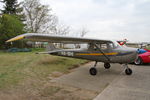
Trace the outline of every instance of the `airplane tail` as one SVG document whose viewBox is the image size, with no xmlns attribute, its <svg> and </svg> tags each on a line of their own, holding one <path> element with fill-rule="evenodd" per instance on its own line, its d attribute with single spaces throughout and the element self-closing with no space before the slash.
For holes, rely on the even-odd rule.
<svg viewBox="0 0 150 100">
<path fill-rule="evenodd" d="M 55 52 L 60 49 L 57 49 L 53 43 L 48 43 L 48 46 L 46 48 L 46 52 L 38 52 L 35 54 L 50 54 Z"/>
<path fill-rule="evenodd" d="M 126 39 L 125 39 L 121 41 L 118 41 L 118 43 L 122 46 L 126 44 L 128 40 Z"/>
</svg>

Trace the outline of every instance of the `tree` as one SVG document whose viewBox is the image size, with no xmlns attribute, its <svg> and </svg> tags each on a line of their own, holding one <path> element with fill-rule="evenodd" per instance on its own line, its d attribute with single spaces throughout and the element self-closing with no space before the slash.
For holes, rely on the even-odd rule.
<svg viewBox="0 0 150 100">
<path fill-rule="evenodd" d="M 52 30 L 53 32 L 53 34 L 59 35 L 63 36 L 69 34 L 70 32 L 70 27 L 65 25 L 61 25 L 60 24 L 56 25 L 56 27 Z"/>
<path fill-rule="evenodd" d="M 53 34 L 57 35 L 61 35 L 62 36 L 66 35 L 70 33 L 70 28 L 69 30 L 70 27 L 69 26 L 61 25 L 59 25 L 61 24 L 57 25 L 53 31 Z M 60 48 L 64 48 L 65 44 L 63 43 L 57 43 L 54 45 Z"/>
<path fill-rule="evenodd" d="M 5 41 L 16 36 L 24 33 L 23 30 L 24 25 L 23 25 L 21 21 L 19 20 L 18 19 L 15 15 L 11 15 L 3 14 L 1 18 L 0 16 L 0 47 L 1 49 L 5 49 L 8 48 L 8 45 L 6 45 Z M 19 44 L 18 43 L 20 42 L 15 42 L 14 45 L 15 46 L 19 46 Z"/>
<path fill-rule="evenodd" d="M 85 28 L 83 26 L 83 28 L 79 30 L 79 33 L 78 31 L 76 35 L 79 37 L 84 37 L 89 31 Z M 75 44 L 75 48 L 80 48 L 82 46 L 79 44 Z"/>
<path fill-rule="evenodd" d="M 16 14 L 17 13 L 17 9 L 18 3 L 17 5 L 17 0 L 5 0 L 1 1 L 1 2 L 5 3 L 4 10 L 1 10 L 3 14 Z"/>
<path fill-rule="evenodd" d="M 85 28 L 83 26 L 83 28 L 78 31 L 80 32 L 77 32 L 77 36 L 82 37 L 84 37 L 89 31 Z"/>
<path fill-rule="evenodd" d="M 16 18 L 17 16 L 19 20 L 24 21 L 25 19 L 24 20 L 23 8 L 19 5 L 22 5 L 18 3 L 17 0 L 2 0 L 1 3 L 2 1 L 5 5 L 4 6 L 4 10 L 1 10 L 3 15 L 4 14 L 16 15 Z"/>
<path fill-rule="evenodd" d="M 52 14 L 52 10 L 50 9 L 49 8 L 47 5 L 42 5 L 39 0 L 24 0 L 23 5 L 24 11 L 25 9 L 26 25 L 27 25 L 26 28 L 28 32 L 39 33 L 52 33 L 50 32 L 54 31 L 55 28 L 57 24 L 57 17 Z"/>
<path fill-rule="evenodd" d="M 23 6 L 25 13 L 26 20 L 25 25 L 26 23 L 26 28 L 27 32 L 38 33 L 57 34 L 55 35 L 67 35 L 65 34 L 69 33 L 69 27 L 62 25 L 58 25 L 58 18 L 52 13 L 52 9 L 50 9 L 48 5 L 42 5 L 39 0 L 24 0 L 23 5 Z M 61 47 L 62 47 L 63 44 L 60 43 Z"/>
</svg>

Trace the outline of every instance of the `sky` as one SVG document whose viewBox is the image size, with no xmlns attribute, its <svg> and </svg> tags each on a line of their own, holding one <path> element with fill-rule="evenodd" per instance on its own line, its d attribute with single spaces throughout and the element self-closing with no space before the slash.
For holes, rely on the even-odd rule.
<svg viewBox="0 0 150 100">
<path fill-rule="evenodd" d="M 73 30 L 77 30 L 80 29 L 85 28 L 89 31 L 86 35 L 85 37 L 95 38 L 104 39 L 111 39 L 120 40 L 125 38 L 132 42 L 150 42 L 150 0 L 41 0 L 41 3 L 44 4 L 49 5 L 50 7 L 58 18 L 60 22 L 68 26 Z M 2 6 L 0 3 L 0 7 Z"/>
</svg>

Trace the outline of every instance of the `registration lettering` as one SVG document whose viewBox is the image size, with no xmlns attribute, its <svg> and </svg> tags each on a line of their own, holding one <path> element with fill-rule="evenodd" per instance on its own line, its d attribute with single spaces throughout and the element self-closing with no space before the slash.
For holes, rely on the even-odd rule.
<svg viewBox="0 0 150 100">
<path fill-rule="evenodd" d="M 66 56 L 74 56 L 74 53 L 72 52 L 61 52 L 61 55 Z"/>
</svg>

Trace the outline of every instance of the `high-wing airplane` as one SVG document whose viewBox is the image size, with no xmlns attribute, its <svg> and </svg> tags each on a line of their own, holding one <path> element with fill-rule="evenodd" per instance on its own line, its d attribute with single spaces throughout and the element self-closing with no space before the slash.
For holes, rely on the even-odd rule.
<svg viewBox="0 0 150 100">
<path fill-rule="evenodd" d="M 74 37 L 58 36 L 53 36 L 48 34 L 32 33 L 25 33 L 27 34 L 20 35 L 13 38 L 5 42 L 10 42 L 23 39 L 27 39 L 33 41 L 37 41 L 53 43 L 73 43 L 77 44 L 84 43 L 88 44 L 88 48 L 86 49 L 57 49 L 53 46 L 51 46 L 51 50 L 47 52 L 43 52 L 43 53 L 48 54 L 59 56 L 69 57 L 74 58 L 85 59 L 93 61 L 95 61 L 95 62 L 94 66 L 91 67 L 89 71 L 91 75 L 95 75 L 97 74 L 97 70 L 96 67 L 98 62 L 104 62 L 104 66 L 107 70 L 108 69 L 111 67 L 110 63 L 115 63 L 124 64 L 122 65 L 126 68 L 125 71 L 126 75 L 130 75 L 132 74 L 132 70 L 128 67 L 128 63 L 134 62 L 137 57 L 137 49 L 133 48 L 125 47 L 120 46 L 116 41 L 106 40 L 97 39 L 81 38 Z"/>
</svg>

